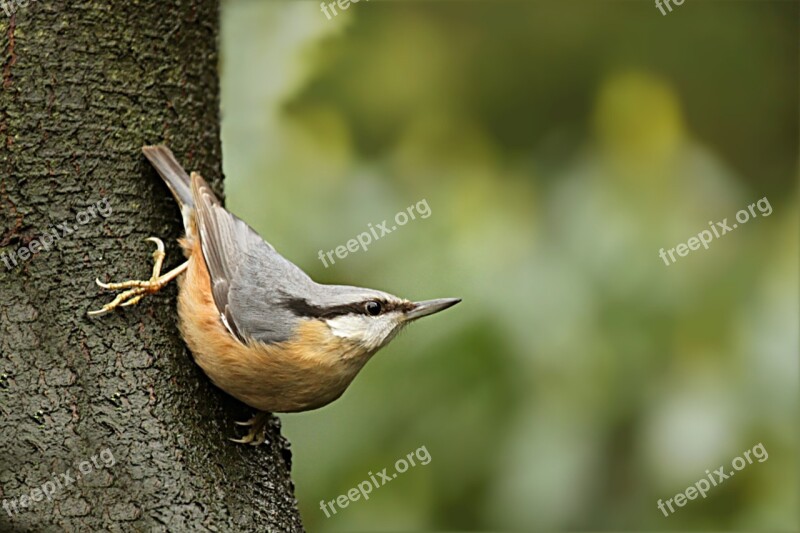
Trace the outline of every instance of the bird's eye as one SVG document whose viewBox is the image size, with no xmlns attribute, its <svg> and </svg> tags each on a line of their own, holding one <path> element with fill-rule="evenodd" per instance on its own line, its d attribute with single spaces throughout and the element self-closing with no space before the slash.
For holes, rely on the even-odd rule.
<svg viewBox="0 0 800 533">
<path fill-rule="evenodd" d="M 376 301 L 367 302 L 365 307 L 366 311 L 369 315 L 376 316 L 380 314 L 382 307 L 380 303 Z"/>
</svg>

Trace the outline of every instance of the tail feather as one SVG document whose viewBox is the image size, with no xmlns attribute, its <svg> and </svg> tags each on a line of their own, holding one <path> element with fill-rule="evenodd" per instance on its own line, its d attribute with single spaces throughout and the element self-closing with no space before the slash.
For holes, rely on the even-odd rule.
<svg viewBox="0 0 800 533">
<path fill-rule="evenodd" d="M 185 207 L 192 208 L 194 204 L 192 198 L 190 177 L 178 162 L 170 149 L 163 145 L 155 145 L 153 146 L 144 146 L 142 150 L 145 156 L 150 162 L 168 186 L 183 211 Z"/>
</svg>

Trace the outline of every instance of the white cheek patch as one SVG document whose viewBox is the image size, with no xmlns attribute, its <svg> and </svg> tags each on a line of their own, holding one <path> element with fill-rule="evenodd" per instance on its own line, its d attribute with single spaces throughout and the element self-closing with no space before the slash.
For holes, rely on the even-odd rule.
<svg viewBox="0 0 800 533">
<path fill-rule="evenodd" d="M 352 315 L 343 315 L 330 319 L 326 319 L 326 322 L 335 336 L 353 340 L 358 340 L 367 325 L 363 323 L 363 317 Z"/>
<path fill-rule="evenodd" d="M 359 343 L 370 349 L 376 349 L 380 347 L 393 337 L 396 321 L 391 314 L 378 317 L 371 317 L 363 315 L 356 315 L 348 314 L 325 320 L 334 335 Z"/>
</svg>

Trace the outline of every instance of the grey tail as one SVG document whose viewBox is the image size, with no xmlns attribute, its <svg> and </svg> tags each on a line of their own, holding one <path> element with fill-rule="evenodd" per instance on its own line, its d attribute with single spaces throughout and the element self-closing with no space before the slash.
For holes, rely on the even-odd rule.
<svg viewBox="0 0 800 533">
<path fill-rule="evenodd" d="M 165 182 L 180 206 L 182 211 L 184 207 L 192 208 L 194 204 L 192 198 L 190 177 L 178 162 L 170 149 L 163 145 L 154 145 L 152 146 L 144 146 L 142 150 L 145 156 Z"/>
</svg>

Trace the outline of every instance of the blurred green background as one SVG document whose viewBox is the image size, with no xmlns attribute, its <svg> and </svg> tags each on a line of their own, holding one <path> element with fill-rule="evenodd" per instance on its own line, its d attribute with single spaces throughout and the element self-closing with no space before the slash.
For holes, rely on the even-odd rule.
<svg viewBox="0 0 800 533">
<path fill-rule="evenodd" d="M 222 59 L 223 144 L 228 206 L 319 282 L 373 286 L 414 300 L 459 295 L 463 304 L 414 325 L 371 361 L 340 400 L 316 412 L 280 416 L 294 451 L 294 479 L 305 524 L 310 531 L 485 530 L 721 530 L 798 531 L 798 513 L 798 270 L 798 2 L 688 0 L 663 17 L 651 1 L 421 2 L 360 2 L 328 20 L 317 2 L 233 0 L 223 4 Z M 667 499 L 760 442 L 770 454 L 666 519 L 655 503 Z M 317 257 L 424 198 L 432 212 L 325 269 Z M 774 209 L 666 267 L 658 249 L 671 248 L 765 196 Z M 432 462 L 412 469 L 327 519 L 318 502 L 333 499 L 423 445 Z"/>
</svg>

